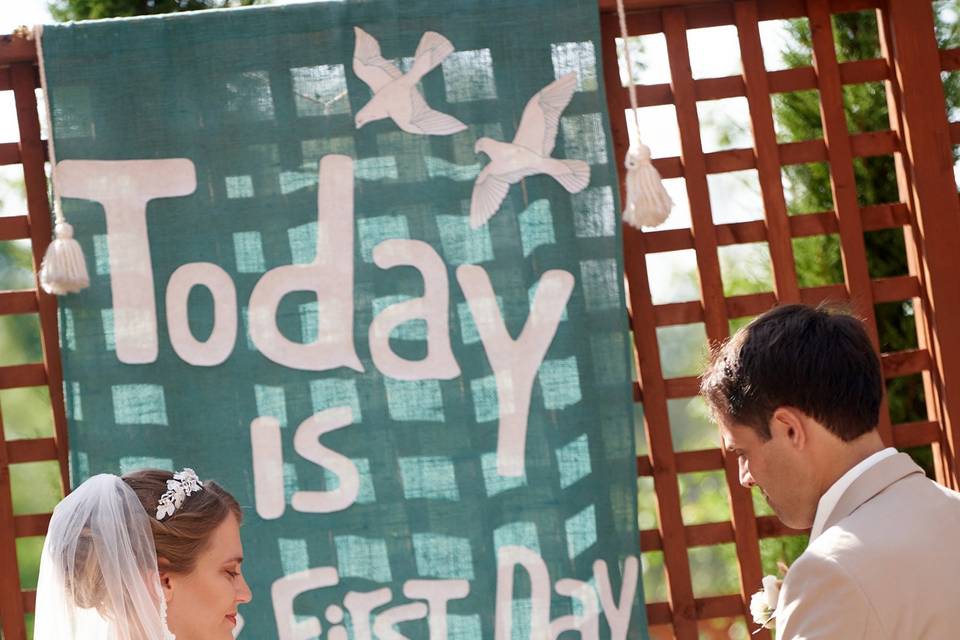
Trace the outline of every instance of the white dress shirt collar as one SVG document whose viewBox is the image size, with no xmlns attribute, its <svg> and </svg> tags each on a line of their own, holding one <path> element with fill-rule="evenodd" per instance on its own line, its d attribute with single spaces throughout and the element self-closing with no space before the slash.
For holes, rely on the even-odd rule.
<svg viewBox="0 0 960 640">
<path fill-rule="evenodd" d="M 888 447 L 868 457 L 850 469 L 833 484 L 823 495 L 819 501 L 810 537 L 811 542 L 819 536 L 823 531 L 824 524 L 845 491 L 849 488 L 852 483 L 868 469 L 884 459 L 899 453 L 896 448 Z"/>
</svg>

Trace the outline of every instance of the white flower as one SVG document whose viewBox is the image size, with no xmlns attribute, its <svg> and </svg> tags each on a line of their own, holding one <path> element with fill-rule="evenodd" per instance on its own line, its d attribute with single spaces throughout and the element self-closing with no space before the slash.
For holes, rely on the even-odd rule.
<svg viewBox="0 0 960 640">
<path fill-rule="evenodd" d="M 175 473 L 173 479 L 179 483 L 187 496 L 191 495 L 192 493 L 201 489 L 203 485 L 192 468 L 184 468 L 181 472 Z M 169 483 L 172 481 L 168 481 L 168 489 L 169 487 Z"/>
<path fill-rule="evenodd" d="M 168 516 L 172 516 L 175 510 L 175 508 L 172 501 L 168 502 L 162 500 L 158 506 L 157 512 L 156 516 L 157 520 L 162 520 Z"/>
<path fill-rule="evenodd" d="M 171 516 L 181 507 L 186 497 L 203 489 L 203 484 L 191 468 L 186 468 L 174 474 L 172 479 L 166 481 L 167 490 L 159 499 L 156 516 L 157 520 L 162 520 L 166 517 Z"/>
<path fill-rule="evenodd" d="M 775 615 L 779 592 L 782 580 L 772 575 L 768 575 L 763 578 L 762 582 L 763 588 L 751 597 L 750 608 L 750 612 L 754 622 L 762 628 L 772 629 L 775 625 Z"/>
</svg>

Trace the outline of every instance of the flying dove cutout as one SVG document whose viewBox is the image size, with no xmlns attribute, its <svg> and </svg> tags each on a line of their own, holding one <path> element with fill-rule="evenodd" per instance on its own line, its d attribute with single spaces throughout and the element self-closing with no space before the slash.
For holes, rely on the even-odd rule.
<svg viewBox="0 0 960 640">
<path fill-rule="evenodd" d="M 572 72 L 561 77 L 545 87 L 530 99 L 525 108 L 513 142 L 509 143 L 486 137 L 479 138 L 475 144 L 475 153 L 483 152 L 490 157 L 490 161 L 477 177 L 472 194 L 470 210 L 470 226 L 476 230 L 497 213 L 511 186 L 526 177 L 542 173 L 554 177 L 569 193 L 577 193 L 588 185 L 590 178 L 590 167 L 586 162 L 579 160 L 564 160 L 551 157 L 556 141 L 560 116 L 570 101 L 576 88 L 576 74 Z"/>
<path fill-rule="evenodd" d="M 382 57 L 378 41 L 360 28 L 355 27 L 356 40 L 353 64 L 353 69 L 357 76 L 370 87 L 374 94 L 370 101 L 356 114 L 355 124 L 358 129 L 370 122 L 391 118 L 401 130 L 414 134 L 437 135 L 450 135 L 466 129 L 466 125 L 454 117 L 432 109 L 418 90 L 417 85 L 425 75 L 439 65 L 454 49 L 453 43 L 437 32 L 425 32 L 421 39 L 411 68 L 405 75 L 391 62 Z"/>
</svg>

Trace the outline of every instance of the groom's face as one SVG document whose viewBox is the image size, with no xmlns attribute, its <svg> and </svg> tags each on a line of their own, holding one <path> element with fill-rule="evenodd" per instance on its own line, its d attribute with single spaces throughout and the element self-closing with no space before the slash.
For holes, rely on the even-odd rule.
<svg viewBox="0 0 960 640">
<path fill-rule="evenodd" d="M 729 455 L 735 455 L 738 459 L 740 484 L 747 488 L 758 488 L 774 512 L 787 526 L 802 529 L 811 527 L 818 499 L 812 496 L 811 487 L 805 472 L 805 466 L 786 432 L 771 424 L 771 439 L 764 440 L 753 428 L 742 425 L 720 423 L 720 429 L 724 447 Z"/>
</svg>

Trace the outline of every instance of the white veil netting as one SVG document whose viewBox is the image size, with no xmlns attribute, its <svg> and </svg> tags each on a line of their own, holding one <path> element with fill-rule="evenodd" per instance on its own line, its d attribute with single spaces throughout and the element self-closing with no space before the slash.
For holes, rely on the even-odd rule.
<svg viewBox="0 0 960 640">
<path fill-rule="evenodd" d="M 57 505 L 52 516 L 42 553 L 37 595 L 34 640 L 171 640 L 165 621 L 165 604 L 161 588 L 150 518 L 133 490 L 118 476 L 103 474 L 90 478 Z"/>
</svg>

